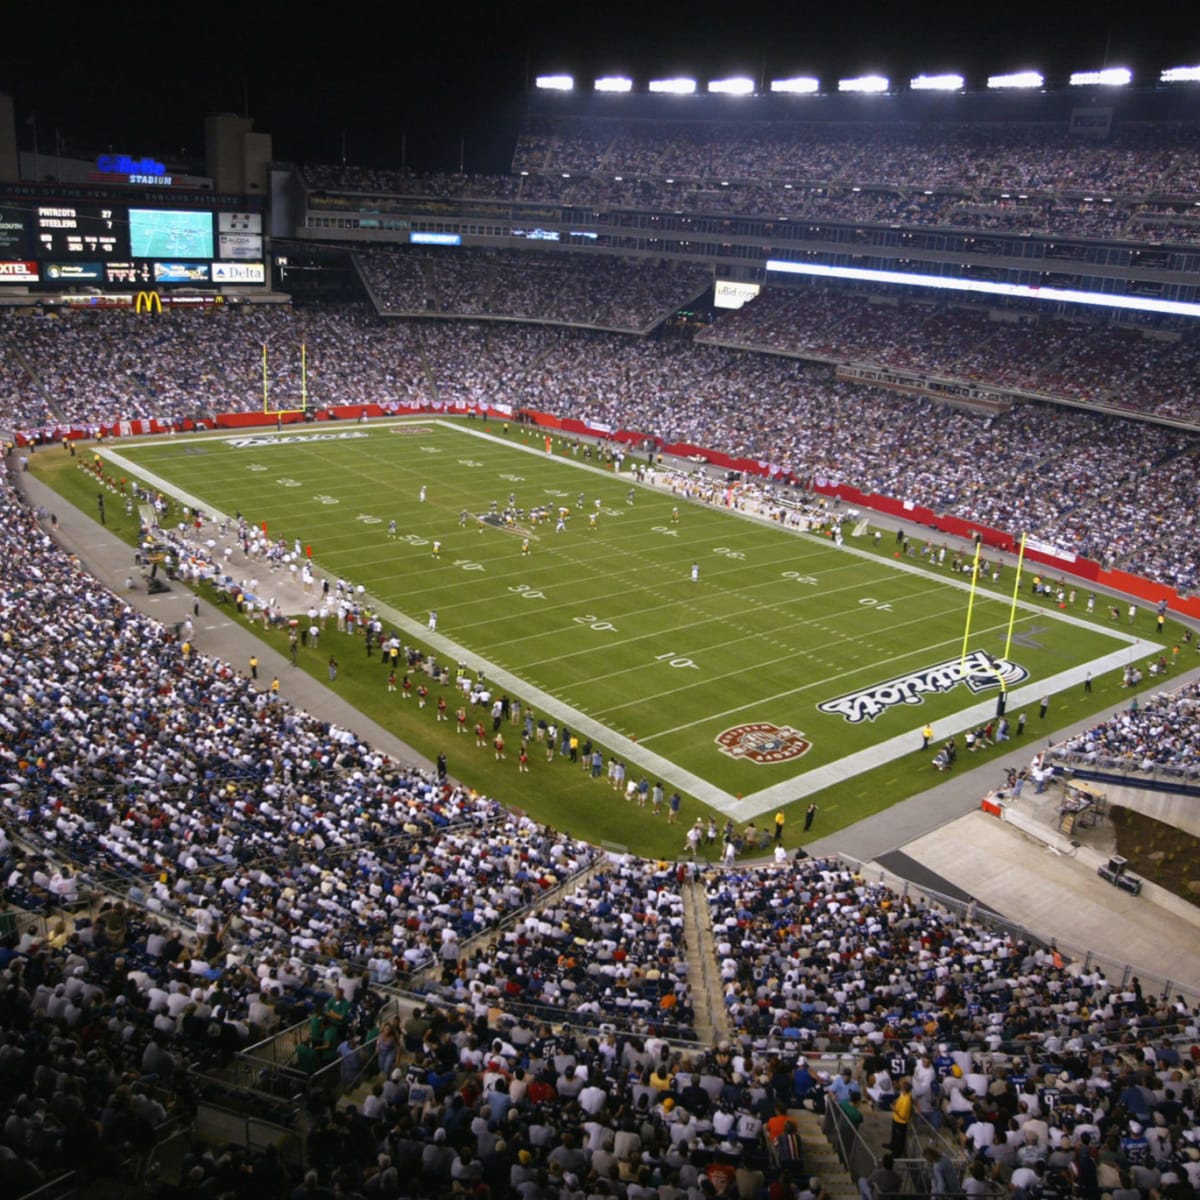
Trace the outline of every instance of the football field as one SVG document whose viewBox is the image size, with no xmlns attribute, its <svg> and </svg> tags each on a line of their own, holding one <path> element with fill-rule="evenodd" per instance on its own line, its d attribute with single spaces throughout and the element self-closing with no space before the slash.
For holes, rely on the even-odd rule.
<svg viewBox="0 0 1200 1200">
<path fill-rule="evenodd" d="M 1085 619 L 1082 598 L 1071 612 L 1036 603 L 1023 584 L 1006 659 L 1014 578 L 1011 566 L 976 590 L 965 644 L 970 577 L 896 556 L 892 532 L 877 549 L 869 533 L 836 547 L 827 537 L 785 529 L 775 522 L 689 501 L 578 456 L 545 453 L 541 432 L 425 419 L 361 425 L 290 426 L 279 433 L 227 433 L 105 447 L 106 461 L 212 516 L 239 514 L 278 537 L 310 546 L 318 575 L 362 586 L 389 630 L 432 651 L 441 662 L 485 669 L 492 685 L 623 759 L 631 777 L 644 773 L 743 821 L 917 750 L 922 726 L 931 721 L 938 740 L 993 719 L 1003 686 L 1011 721 L 1026 708 L 1034 722 L 1040 697 L 1157 651 L 1122 628 Z M 247 577 L 250 564 L 234 560 L 234 573 Z"/>
</svg>

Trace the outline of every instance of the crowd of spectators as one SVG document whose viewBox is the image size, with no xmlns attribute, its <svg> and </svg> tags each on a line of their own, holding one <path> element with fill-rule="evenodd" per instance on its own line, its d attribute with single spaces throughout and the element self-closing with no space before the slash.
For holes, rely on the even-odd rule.
<svg viewBox="0 0 1200 1200">
<path fill-rule="evenodd" d="M 695 1034 L 679 873 L 673 864 L 611 858 L 608 864 L 574 891 L 526 917 L 516 928 L 506 931 L 489 960 L 473 962 L 438 994 L 447 1001 L 496 1003 L 538 1022 L 584 1021 L 628 1031 L 691 1039 Z"/>
<path fill-rule="evenodd" d="M 6 736 L 0 759 L 5 821 L 39 844 L 64 873 L 87 869 L 118 880 L 133 900 L 195 928 L 199 937 L 224 929 L 254 954 L 312 955 L 372 965 L 375 974 L 393 979 L 445 954 L 446 945 L 490 928 L 590 861 L 591 849 L 528 822 L 502 817 L 494 805 L 417 771 L 399 768 L 346 732 L 301 714 L 102 591 L 51 551 L 15 568 L 2 611 L 7 631 L 22 648 L 20 680 L 14 651 L 6 646 L 1 661 L 11 680 L 0 717 Z"/>
<path fill-rule="evenodd" d="M 1082 401 L 1194 422 L 1199 396 L 1192 382 L 1200 365 L 1200 344 L 1184 330 L 1111 324 L 1097 317 L 1044 318 L 1027 308 L 990 310 L 976 306 L 951 307 L 928 301 L 897 301 L 891 297 L 834 291 L 824 287 L 768 288 L 751 302 L 721 318 L 696 338 L 701 342 L 897 368 L 986 385 Z"/>
<path fill-rule="evenodd" d="M 1193 244 L 1200 233 L 1200 219 L 1191 200 L 1168 202 L 1044 191 L 1017 195 L 999 188 L 976 188 L 963 184 L 928 188 L 882 184 L 869 175 L 860 182 L 785 183 L 774 181 L 552 175 L 496 176 L 490 196 L 486 178 L 473 178 L 453 195 L 464 204 L 476 200 L 480 215 L 501 216 L 486 207 L 510 200 L 587 212 L 592 232 L 628 225 L 640 211 L 667 212 L 699 219 L 708 217 L 819 222 L 834 222 L 934 228 L 971 233 L 1034 234 L 1167 244 Z M 395 180 L 397 189 L 370 198 L 371 209 L 410 214 L 420 209 L 428 192 L 402 179 Z M 344 193 L 311 192 L 307 201 L 312 211 L 351 209 L 355 187 Z"/>
<path fill-rule="evenodd" d="M 917 188 L 952 186 L 1030 191 L 1087 191 L 1126 196 L 1175 195 L 1200 191 L 1195 156 L 1198 130 L 1177 124 L 1118 126 L 1106 140 L 1073 137 L 1062 123 L 840 122 L 635 122 L 595 119 L 532 122 L 520 139 L 513 160 L 514 171 L 724 180 L 875 182 Z"/>
<path fill-rule="evenodd" d="M 66 424 L 89 428 L 121 419 L 155 418 L 166 423 L 223 412 L 261 410 L 263 402 L 263 347 L 267 347 L 267 397 L 280 409 L 299 408 L 306 394 L 310 408 L 330 403 L 415 402 L 431 398 L 421 366 L 418 333 L 408 324 L 381 325 L 364 305 L 308 309 L 296 306 L 232 306 L 207 311 L 172 312 L 170 319 L 137 318 L 123 310 L 92 310 L 86 313 L 49 314 L 6 321 L 0 333 L 16 399 L 6 418 L 16 429 L 41 425 L 47 412 Z"/>
<path fill-rule="evenodd" d="M 1068 973 L 1050 952 L 961 920 L 820 859 L 710 876 L 716 964 L 735 1035 L 727 1043 L 679 1049 L 665 1039 L 694 1032 L 693 993 L 682 896 L 692 869 L 618 858 L 561 894 L 550 890 L 594 861 L 591 849 L 414 770 L 399 768 L 353 736 L 286 706 L 126 606 L 64 556 L 4 483 L 0 515 L 0 723 L 0 847 L 7 900 L 52 914 L 45 939 L 27 935 L 2 953 L 4 1176 L 16 1189 L 36 1184 L 69 1137 L 79 1170 L 104 1177 L 144 1158 L 162 1121 L 193 1109 L 183 1065 L 222 1061 L 252 1040 L 309 1017 L 313 1062 L 341 1060 L 348 1079 L 368 1060 L 360 1044 L 376 1031 L 380 987 L 432 959 L 436 1006 L 386 1033 L 390 1065 L 361 1106 L 318 1114 L 307 1144 L 313 1187 L 432 1197 L 485 1180 L 497 1195 L 703 1197 L 774 1185 L 783 1196 L 802 1175 L 802 1152 L 785 1108 L 837 1096 L 796 1061 L 797 1051 L 859 1050 L 855 1083 L 885 1106 L 888 1069 L 920 1079 L 944 1067 L 941 1090 L 916 1095 L 928 1118 L 968 1132 L 952 1079 L 982 1077 L 989 1097 L 1008 1096 L 1006 1069 L 1026 1077 L 1011 1120 L 1053 1085 L 1061 1136 L 1062 1104 L 1086 1105 L 1099 1134 L 1135 1136 L 1129 1120 L 1149 1120 L 1176 1080 L 1141 1078 L 1147 1063 L 1179 1071 L 1179 1112 L 1186 1113 L 1195 1068 L 1158 1041 L 1165 1035 L 1200 1036 L 1187 1005 L 1111 984 L 1098 972 Z M 249 1157 L 195 1152 L 184 1166 L 189 1179 L 220 1181 L 249 1167 Z M 256 1161 L 256 1189 L 265 1197 L 286 1192 L 288 1171 L 271 1156 Z M 71 918 L 59 914 L 101 879 L 124 893 Z M 1167 1171 L 1184 1146 L 1171 1122 L 1153 1169 Z M 469 950 L 468 937 L 517 916 L 492 945 Z M 1136 1069 L 1100 1047 L 1124 1039 L 1139 1056 Z M 593 1028 L 592 1036 L 566 1032 L 564 1021 Z"/>
<path fill-rule="evenodd" d="M 88 1176 L 112 1175 L 145 1154 L 162 1122 L 193 1110 L 183 1065 L 214 1060 L 298 1020 L 311 1017 L 309 1051 L 354 1063 L 376 1024 L 379 987 L 432 963 L 434 1004 L 383 1036 L 408 1069 L 385 1070 L 363 1105 L 317 1115 L 299 1194 L 446 1195 L 490 1187 L 492 1196 L 682 1200 L 763 1190 L 789 1196 L 803 1176 L 801 1148 L 783 1109 L 867 1096 L 884 1109 L 904 1076 L 929 1123 L 942 1124 L 1022 1200 L 1016 1171 L 1096 1144 L 1112 1183 L 1186 1199 L 1200 1190 L 1195 1061 L 1170 1041 L 1200 1039 L 1197 1011 L 1086 968 L 1069 972 L 1055 953 L 865 881 L 829 859 L 715 873 L 706 880 L 731 1041 L 681 1050 L 665 1040 L 696 1029 L 682 898 L 690 869 L 616 858 L 571 890 L 554 889 L 597 862 L 593 849 L 381 754 L 352 734 L 295 709 L 114 597 L 67 557 L 17 500 L 0 462 L 0 865 L 7 902 L 50 915 L 46 936 L 9 936 L 0 954 L 0 1178 L 15 1195 L 37 1185 L 65 1154 Z M 1030 403 L 1000 417 L 955 413 L 834 380 L 825 367 L 721 346 L 482 322 L 379 322 L 365 308 L 220 312 L 137 322 L 124 313 L 5 321 L 0 388 L 18 425 L 193 414 L 255 405 L 264 343 L 277 395 L 300 395 L 299 344 L 309 347 L 309 391 L 325 403 L 519 403 L 752 458 L 803 479 L 839 479 L 1005 527 L 1194 586 L 1198 445 L 1192 435 L 1089 413 Z M 1151 372 L 1164 345 L 1176 404 L 1185 405 L 1193 345 L 990 322 L 976 314 L 807 297 L 749 309 L 721 331 L 778 352 L 798 324 L 818 326 L 811 346 L 884 347 L 887 363 L 928 370 L 951 360 L 963 378 L 1056 380 L 1055 394 L 1077 396 Z M 653 128 L 535 136 L 521 152 L 556 170 L 572 161 L 655 173 L 689 163 L 754 172 L 775 153 L 788 171 L 823 164 L 939 177 L 937 148 L 920 137 L 663 140 Z M 674 271 L 592 297 L 574 271 L 517 269 L 493 259 L 374 261 L 363 266 L 386 306 L 484 314 L 507 287 L 513 313 L 640 314 L 682 282 Z M 1087 760 L 1197 769 L 1196 687 L 1093 727 L 1064 749 Z M 1074 175 L 1142 191 L 1196 184 L 1187 131 L 1139 156 L 1114 143 L 1069 163 Z M 273 1156 L 229 1152 L 186 1160 L 188 1194 L 290 1195 L 288 1172 Z M 1017 152 L 1004 141 L 941 136 L 980 182 L 1006 180 Z M 857 1050 L 843 1095 L 798 1060 L 802 1051 Z M 1023 169 L 1034 187 L 1068 166 L 1065 146 L 1035 137 Z M 67 914 L 100 881 L 120 895 Z M 463 947 L 513 917 L 491 947 Z M 449 176 L 429 183 L 431 195 L 456 194 Z M 593 1037 L 563 1031 L 563 1020 L 594 1027 Z"/>
<path fill-rule="evenodd" d="M 115 313 L 8 320 L 3 336 L 37 372 L 43 363 L 71 362 L 80 372 L 107 361 L 112 344 L 120 344 L 131 390 L 113 403 L 142 415 L 178 416 L 189 402 L 247 410 L 262 402 L 249 360 L 261 370 L 261 343 L 267 339 L 274 388 L 299 390 L 298 343 L 307 345 L 309 403 L 456 408 L 478 405 L 527 407 L 759 462 L 779 478 L 849 484 L 1017 534 L 1023 531 L 1062 549 L 1184 589 L 1197 585 L 1195 494 L 1200 481 L 1200 451 L 1195 433 L 1158 424 L 1131 425 L 1107 413 L 1043 403 L 1018 403 L 1001 415 L 956 410 L 834 378 L 830 369 L 795 356 L 878 365 L 1130 407 L 1158 391 L 1171 412 L 1194 417 L 1195 341 L 1056 321 L 998 321 L 983 312 L 882 303 L 838 292 L 802 289 L 764 295 L 692 340 L 673 334 L 644 338 L 558 327 L 476 321 L 378 320 L 362 307 L 174 315 L 162 322 Z M 118 414 L 68 398 L 58 415 L 86 426 Z M 199 395 L 186 390 L 187 363 L 221 385 Z M 142 380 L 158 378 L 161 403 L 150 403 Z M 40 408 L 18 410 L 15 423 L 40 414 Z"/>
<path fill-rule="evenodd" d="M 1171 692 L 1156 693 L 1125 708 L 1108 719 L 1059 744 L 1050 751 L 1052 759 L 1066 763 L 1173 773 L 1192 779 L 1200 776 L 1200 685 L 1193 683 Z"/>
<path fill-rule="evenodd" d="M 333 306 L 321 309 L 244 307 L 137 321 L 121 311 L 11 319 L 4 323 L 6 411 L 14 429 L 41 427 L 48 418 L 86 427 L 115 420 L 154 417 L 165 422 L 261 405 L 263 347 L 267 346 L 268 392 L 279 407 L 334 404 L 419 404 L 435 399 L 442 388 L 471 392 L 487 385 L 532 404 L 537 398 L 512 395 L 531 365 L 571 339 L 518 327 L 507 331 L 486 327 L 493 353 L 515 361 L 494 380 L 490 366 L 476 385 L 463 386 L 461 366 L 477 360 L 467 349 L 457 354 L 454 340 L 473 336 L 438 322 L 379 321 L 365 307 Z M 1195 420 L 1199 344 L 1183 330 L 1038 316 L 1023 308 L 1000 312 L 810 287 L 769 289 L 741 309 L 724 315 L 695 340 L 709 344 L 892 368 L 1190 422 Z M 611 264 L 612 288 L 587 272 L 552 262 L 531 270 L 532 282 L 512 290 L 539 301 L 512 306 L 514 319 L 546 302 L 543 317 L 567 325 L 610 320 L 654 324 L 703 284 L 670 267 L 646 268 L 627 289 L 616 281 L 628 264 Z M 572 394 L 584 398 L 628 388 L 628 373 L 613 362 L 619 352 L 678 362 L 676 349 L 615 338 L 596 343 L 610 348 L 599 363 L 578 365 L 590 378 L 570 383 Z M 459 297 L 446 312 L 483 316 L 485 281 L 525 270 L 523 264 L 481 258 L 434 260 L 439 274 L 452 261 L 474 299 Z M 407 255 L 378 253 L 367 259 L 367 277 L 382 295 L 418 265 Z M 610 299 L 579 299 L 591 287 Z M 539 275 L 555 283 L 540 292 Z"/>
<path fill-rule="evenodd" d="M 344 206 L 355 192 L 398 200 L 519 201 L 591 210 L 603 226 L 623 207 L 705 215 L 869 222 L 977 231 L 1081 236 L 1121 240 L 1193 243 L 1200 229 L 1191 200 L 1200 188 L 1195 165 L 1196 129 L 1177 124 L 1119 126 L 1106 140 L 1075 137 L 1061 124 L 722 122 L 630 122 L 595 120 L 533 121 L 518 141 L 511 175 L 490 177 L 313 165 L 303 167 L 311 207 Z"/>
<path fill-rule="evenodd" d="M 1014 195 L 1093 193 L 1125 198 L 1154 197 L 1157 205 L 1200 190 L 1195 161 L 1197 129 L 1176 123 L 1119 126 L 1107 140 L 1073 137 L 1062 123 L 991 123 L 627 122 L 601 119 L 531 123 L 521 135 L 514 154 L 512 176 L 487 176 L 312 164 L 302 167 L 307 185 L 314 190 L 455 198 L 529 199 L 527 179 L 564 188 L 584 179 L 750 183 L 889 185 L 905 189 L 957 189 L 960 194 L 1002 189 Z"/>
<path fill-rule="evenodd" d="M 1057 951 L 978 924 L 970 910 L 962 920 L 858 876 L 829 860 L 802 860 L 753 871 L 730 870 L 710 880 L 708 890 L 728 1009 L 743 1044 L 796 1068 L 782 1083 L 791 1104 L 822 1093 L 855 1120 L 860 1104 L 898 1112 L 891 1125 L 893 1150 L 911 1149 L 911 1125 L 919 1119 L 928 1139 L 935 1128 L 966 1164 L 966 1177 L 938 1187 L 940 1151 L 928 1152 L 935 1194 L 965 1190 L 968 1195 L 1097 1195 L 1123 1187 L 1190 1197 L 1200 1181 L 1195 1085 L 1200 1050 L 1186 1048 L 1196 1029 L 1197 1014 L 1181 998 L 1147 997 L 1137 979 L 1116 983 L 1095 968 L 1067 971 Z M 803 1056 L 852 1045 L 855 1065 L 838 1079 L 816 1076 Z"/>
<path fill-rule="evenodd" d="M 760 1049 L 787 1050 L 790 1055 L 815 1050 L 902 1048 L 912 1043 L 950 1041 L 1006 1053 L 1057 1052 L 1069 1038 L 1105 1039 L 1119 1029 L 1125 989 L 1093 971 L 1090 981 L 1065 970 L 1051 949 L 1017 940 L 1009 930 L 989 930 L 972 918 L 962 920 L 921 898 L 897 894 L 884 883 L 867 881 L 834 860 L 801 859 L 768 867 L 714 873 L 707 888 L 727 1010 L 738 1034 Z M 1175 998 L 1139 999 L 1140 1016 L 1148 1028 L 1173 1028 L 1194 1019 Z M 1070 1007 L 1066 993 L 1080 988 L 1089 985 Z"/>
<path fill-rule="evenodd" d="M 691 265 L 605 258 L 581 260 L 567 256 L 461 250 L 437 253 L 377 249 L 357 256 L 363 278 L 384 313 L 478 316 L 598 327 L 644 333 L 699 296 L 709 284 L 710 272 Z"/>
<path fill-rule="evenodd" d="M 491 198 L 516 198 L 519 194 L 520 176 L 511 177 L 441 172 L 420 172 L 405 168 L 367 168 L 344 164 L 305 164 L 301 169 L 307 186 L 313 190 L 333 193 L 360 192 L 375 195 L 400 195 L 419 196 L 442 200 L 464 197 Z"/>
<path fill-rule="evenodd" d="M 490 1009 L 432 1004 L 414 1011 L 394 1032 L 408 1065 L 383 1074 L 362 1104 L 319 1115 L 306 1139 L 313 1188 L 338 1187 L 345 1196 L 432 1197 L 467 1194 L 552 1200 L 617 1197 L 639 1200 L 702 1200 L 711 1196 L 792 1197 L 805 1183 L 802 1143 L 773 1090 L 769 1071 L 733 1075 L 730 1044 L 678 1046 L 661 1037 L 600 1030 L 593 1034 L 534 1022 L 495 1003 Z"/>
</svg>

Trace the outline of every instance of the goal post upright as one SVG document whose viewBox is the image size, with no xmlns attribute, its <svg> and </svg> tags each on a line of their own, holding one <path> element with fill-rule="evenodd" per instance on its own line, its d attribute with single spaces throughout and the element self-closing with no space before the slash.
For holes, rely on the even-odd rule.
<svg viewBox="0 0 1200 1200">
<path fill-rule="evenodd" d="M 300 343 L 301 382 L 299 407 L 275 408 L 271 406 L 269 390 L 269 373 L 268 344 L 264 342 L 261 348 L 262 396 L 262 410 L 265 415 L 279 417 L 298 413 L 302 415 L 307 414 L 308 406 L 307 373 L 307 343 Z"/>
<path fill-rule="evenodd" d="M 975 544 L 975 552 L 972 560 L 971 577 L 961 656 L 961 666 L 965 670 L 975 597 L 978 583 L 979 565 L 982 542 L 977 538 Z"/>
<path fill-rule="evenodd" d="M 1004 652 L 1004 659 L 1008 658 L 1011 646 L 1016 615 L 1018 598 L 1022 575 L 1027 533 L 1023 532 L 1021 536 L 1015 574 L 1008 626 Z"/>
</svg>

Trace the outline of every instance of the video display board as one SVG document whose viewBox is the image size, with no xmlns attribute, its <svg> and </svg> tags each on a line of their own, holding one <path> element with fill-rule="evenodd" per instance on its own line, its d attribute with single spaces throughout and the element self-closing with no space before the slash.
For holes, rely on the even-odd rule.
<svg viewBox="0 0 1200 1200">
<path fill-rule="evenodd" d="M 183 286 L 263 283 L 266 279 L 262 213 L 228 210 L 183 202 L 168 208 L 101 200 L 7 196 L 0 193 L 0 285 L 42 285 L 50 289 L 84 285 L 100 289 L 136 286 Z"/>
</svg>

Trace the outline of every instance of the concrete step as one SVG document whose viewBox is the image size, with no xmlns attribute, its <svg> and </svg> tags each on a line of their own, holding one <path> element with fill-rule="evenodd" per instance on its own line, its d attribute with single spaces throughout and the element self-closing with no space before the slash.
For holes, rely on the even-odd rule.
<svg viewBox="0 0 1200 1200">
<path fill-rule="evenodd" d="M 683 884 L 684 922 L 689 972 L 698 1040 L 705 1043 L 727 1039 L 731 1033 L 716 960 L 711 914 L 703 884 L 695 879 Z"/>
<path fill-rule="evenodd" d="M 809 1176 L 819 1176 L 823 1186 L 831 1197 L 837 1197 L 841 1200 L 856 1200 L 859 1194 L 856 1184 L 844 1168 L 835 1149 L 822 1131 L 823 1116 L 798 1108 L 789 1110 L 788 1114 L 796 1123 L 804 1154 L 805 1168 Z"/>
</svg>

